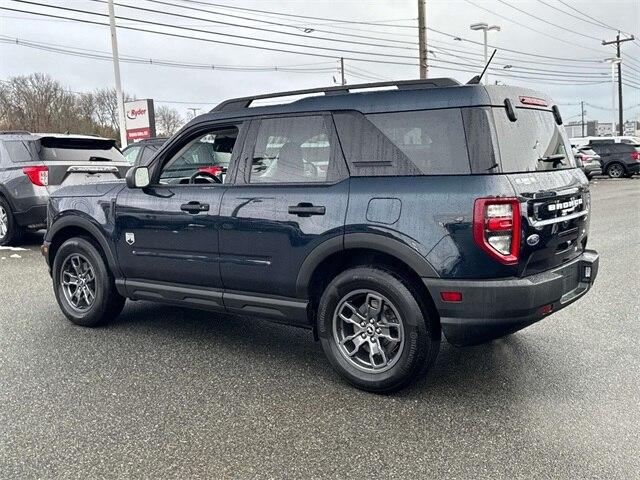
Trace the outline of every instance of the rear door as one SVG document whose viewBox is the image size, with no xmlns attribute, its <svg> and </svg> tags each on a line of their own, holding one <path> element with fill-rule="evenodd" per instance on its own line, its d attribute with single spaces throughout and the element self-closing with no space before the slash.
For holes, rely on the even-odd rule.
<svg viewBox="0 0 640 480">
<path fill-rule="evenodd" d="M 303 261 L 321 243 L 342 237 L 347 207 L 349 187 L 348 176 L 331 117 L 322 113 L 305 115 L 263 118 L 252 122 L 251 133 L 247 141 L 242 163 L 235 184 L 229 187 L 224 197 L 221 212 L 220 249 L 222 279 L 226 290 L 292 297 L 296 296 L 296 279 Z M 225 305 L 234 310 L 233 296 L 225 296 Z"/>
<path fill-rule="evenodd" d="M 124 177 L 130 166 L 116 147 L 114 140 L 108 139 L 85 137 L 45 137 L 40 138 L 39 152 L 40 158 L 48 168 L 48 189 L 50 193 L 63 186 L 116 180 Z"/>
<path fill-rule="evenodd" d="M 552 111 L 545 107 L 531 108 L 521 105 L 516 108 L 516 121 L 509 120 L 505 108 L 493 108 L 499 148 L 501 171 L 507 175 L 521 201 L 522 225 L 521 259 L 519 270 L 522 276 L 544 271 L 562 264 L 579 255 L 586 247 L 590 201 L 589 184 L 585 176 L 576 166 L 569 141 L 563 127 L 559 125 Z"/>
</svg>

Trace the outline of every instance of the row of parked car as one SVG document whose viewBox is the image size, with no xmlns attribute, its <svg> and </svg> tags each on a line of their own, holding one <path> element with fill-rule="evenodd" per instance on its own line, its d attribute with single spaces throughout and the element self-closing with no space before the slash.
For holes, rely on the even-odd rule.
<svg viewBox="0 0 640 480">
<path fill-rule="evenodd" d="M 618 137 L 598 137 L 572 138 L 571 142 L 576 163 L 584 172 L 587 178 L 591 179 L 596 175 L 605 174 L 612 178 L 631 177 L 636 174 L 640 173 L 640 138 L 629 136 L 622 136 Z"/>
</svg>

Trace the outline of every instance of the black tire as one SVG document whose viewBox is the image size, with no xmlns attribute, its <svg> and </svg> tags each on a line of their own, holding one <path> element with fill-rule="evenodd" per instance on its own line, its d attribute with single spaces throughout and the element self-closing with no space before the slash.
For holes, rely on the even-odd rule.
<svg viewBox="0 0 640 480">
<path fill-rule="evenodd" d="M 336 371 L 351 384 L 361 389 L 374 392 L 383 393 L 399 390 L 413 380 L 419 375 L 428 371 L 434 363 L 438 353 L 440 342 L 439 329 L 430 327 L 426 306 L 410 283 L 394 272 L 372 266 L 364 266 L 347 270 L 336 277 L 326 288 L 320 300 L 317 324 L 320 340 L 326 356 Z M 371 355 L 372 350 L 380 347 L 386 340 L 382 337 L 377 339 L 368 337 L 360 343 L 357 349 L 353 339 L 355 355 L 349 359 L 349 352 L 345 352 L 345 344 L 341 343 L 344 337 L 363 336 L 362 325 L 349 325 L 341 319 L 337 314 L 354 310 L 344 307 L 346 302 L 361 295 L 368 295 L 362 291 L 379 295 L 395 323 L 402 324 L 402 335 L 404 340 L 394 353 L 386 352 L 383 360 L 389 360 L 385 371 L 374 371 L 356 363 L 361 361 L 358 356 L 368 356 L 375 363 Z M 344 325 L 353 329 L 348 336 L 335 325 Z M 369 298 L 376 299 L 368 296 L 360 312 L 366 312 Z M 399 339 L 401 329 L 394 328 Z M 356 316 L 357 321 L 362 320 L 361 316 Z M 384 329 L 385 322 L 379 323 Z M 359 347 L 365 349 L 361 353 Z"/>
<path fill-rule="evenodd" d="M 593 174 L 586 174 L 587 179 L 590 181 L 593 179 Z"/>
<path fill-rule="evenodd" d="M 0 246 L 5 246 L 14 245 L 22 239 L 24 233 L 24 229 L 18 225 L 13 215 L 10 205 L 4 197 L 0 196 Z"/>
<path fill-rule="evenodd" d="M 94 244 L 86 238 L 80 237 L 74 237 L 64 242 L 57 251 L 54 259 L 52 271 L 54 290 L 57 301 L 62 311 L 71 322 L 84 327 L 94 327 L 102 325 L 118 316 L 123 309 L 126 299 L 117 293 L 113 277 L 104 259 Z M 70 294 L 65 294 L 65 287 L 62 281 L 64 269 L 73 268 L 70 264 L 74 258 L 84 260 L 90 265 L 95 281 L 93 282 L 94 298 L 90 304 L 79 306 L 85 308 L 79 308 L 73 305 Z"/>
<path fill-rule="evenodd" d="M 607 175 L 611 178 L 619 178 L 623 177 L 626 172 L 624 167 L 621 163 L 617 162 L 613 162 L 607 166 Z"/>
</svg>

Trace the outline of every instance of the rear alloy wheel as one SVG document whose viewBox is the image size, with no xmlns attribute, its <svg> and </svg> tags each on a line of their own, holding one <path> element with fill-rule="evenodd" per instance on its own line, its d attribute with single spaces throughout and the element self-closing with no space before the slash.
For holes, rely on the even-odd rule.
<svg viewBox="0 0 640 480">
<path fill-rule="evenodd" d="M 22 238 L 23 230 L 16 222 L 8 203 L 4 198 L 0 197 L 0 246 L 15 244 Z"/>
<path fill-rule="evenodd" d="M 91 327 L 100 325 L 116 317 L 122 310 L 126 300 L 117 292 L 113 278 L 101 254 L 93 243 L 83 237 L 75 237 L 64 242 L 56 252 L 52 269 L 55 295 L 59 305 L 65 316 L 74 323 L 82 326 Z"/>
<path fill-rule="evenodd" d="M 411 284 L 396 273 L 378 267 L 357 267 L 341 273 L 327 286 L 320 300 L 318 315 L 318 331 L 324 352 L 332 365 L 348 382 L 361 389 L 380 393 L 398 390 L 416 378 L 422 371 L 426 371 L 434 362 L 439 348 L 440 336 L 432 327 L 422 302 Z"/>
<path fill-rule="evenodd" d="M 607 168 L 607 173 L 610 178 L 621 178 L 625 173 L 624 167 L 621 164 L 617 163 L 611 163 Z"/>
</svg>

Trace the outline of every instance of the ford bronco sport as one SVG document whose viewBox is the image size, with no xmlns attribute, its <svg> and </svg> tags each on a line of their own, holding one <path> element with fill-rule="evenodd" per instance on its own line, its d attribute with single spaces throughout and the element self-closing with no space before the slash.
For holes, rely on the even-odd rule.
<svg viewBox="0 0 640 480">
<path fill-rule="evenodd" d="M 345 379 L 360 388 L 379 392 L 397 390 L 434 363 L 442 336 L 457 346 L 481 343 L 517 331 L 569 305 L 587 292 L 597 276 L 598 254 L 587 247 L 590 200 L 588 180 L 575 164 L 557 107 L 542 93 L 504 86 L 461 85 L 449 78 L 316 89 L 229 100 L 190 122 L 161 148 L 150 165 L 131 168 L 125 181 L 64 188 L 54 193 L 49 204 L 49 226 L 42 249 L 48 262 L 59 307 L 72 322 L 86 326 L 100 325 L 119 314 L 127 298 L 261 317 L 312 329 L 332 365 Z M 223 161 L 230 165 L 224 178 L 206 169 Z M 295 94 L 293 102 L 256 107 L 264 98 L 285 100 Z"/>
</svg>

